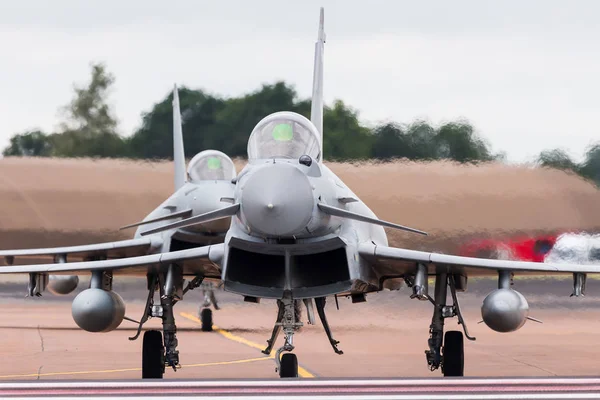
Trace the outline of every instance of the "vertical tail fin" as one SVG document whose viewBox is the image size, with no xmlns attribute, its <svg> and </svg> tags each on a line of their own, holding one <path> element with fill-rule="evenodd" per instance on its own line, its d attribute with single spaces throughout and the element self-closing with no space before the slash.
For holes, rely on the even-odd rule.
<svg viewBox="0 0 600 400">
<path fill-rule="evenodd" d="M 320 15 L 318 35 L 318 39 L 315 45 L 315 52 L 313 76 L 313 85 L 311 107 L 311 122 L 315 125 L 319 132 L 321 137 L 321 159 L 323 159 L 323 87 L 323 63 L 325 38 L 324 25 L 324 9 L 322 6 L 320 10 Z"/>
<path fill-rule="evenodd" d="M 175 85 L 173 92 L 173 100 L 172 104 L 173 108 L 173 143 L 174 175 L 174 180 L 175 190 L 177 190 L 183 186 L 187 180 L 186 175 L 186 169 L 184 148 L 182 130 L 181 114 L 180 109 L 177 85 Z"/>
</svg>

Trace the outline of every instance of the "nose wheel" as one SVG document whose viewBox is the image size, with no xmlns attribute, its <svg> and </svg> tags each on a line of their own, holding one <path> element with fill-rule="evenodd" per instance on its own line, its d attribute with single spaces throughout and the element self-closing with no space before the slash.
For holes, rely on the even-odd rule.
<svg viewBox="0 0 600 400">
<path fill-rule="evenodd" d="M 202 309 L 200 314 L 201 324 L 201 330 L 205 332 L 209 332 L 212 331 L 213 322 L 212 311 L 212 310 L 208 308 L 203 308 L 205 309 Z"/>
<path fill-rule="evenodd" d="M 292 353 L 287 353 L 282 355 L 280 362 L 279 374 L 281 378 L 298 378 L 298 363 L 297 356 Z"/>
<path fill-rule="evenodd" d="M 213 323 L 213 319 L 212 310 L 210 309 L 211 305 L 214 306 L 215 310 L 220 310 L 214 293 L 214 287 L 211 282 L 202 283 L 202 285 L 204 300 L 200 310 L 199 315 L 201 322 L 201 331 L 208 332 L 212 331 Z"/>
</svg>

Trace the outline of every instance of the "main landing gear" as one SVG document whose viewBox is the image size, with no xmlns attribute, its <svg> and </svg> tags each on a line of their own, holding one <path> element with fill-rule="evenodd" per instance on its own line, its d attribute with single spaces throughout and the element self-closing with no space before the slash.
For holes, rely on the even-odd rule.
<svg viewBox="0 0 600 400">
<path fill-rule="evenodd" d="M 436 277 L 434 298 L 432 299 L 427 292 L 427 273 L 426 266 L 419 264 L 416 275 L 413 282 L 406 282 L 414 289 L 411 298 L 429 301 L 434 305 L 433 316 L 429 331 L 430 335 L 428 342 L 429 350 L 425 351 L 427 362 L 431 372 L 441 367 L 444 376 L 464 376 L 464 344 L 463 333 L 459 331 L 447 331 L 444 335 L 444 319 L 456 316 L 464 331 L 464 335 L 470 340 L 477 340 L 470 336 L 464 321 L 456 293 L 456 286 L 455 277 L 446 273 L 438 273 Z M 447 303 L 447 290 L 449 286 L 453 303 L 450 307 Z"/>
<path fill-rule="evenodd" d="M 181 299 L 186 292 L 200 286 L 203 277 L 197 277 L 190 281 L 184 291 L 182 271 L 179 266 L 171 264 L 166 272 L 160 272 L 148 275 L 148 295 L 146 305 L 135 336 L 128 339 L 135 340 L 139 337 L 144 323 L 151 317 L 161 317 L 163 326 L 162 333 L 157 330 L 151 330 L 144 333 L 142 349 L 142 379 L 162 379 L 166 368 L 171 366 L 175 372 L 180 368 L 179 353 L 177 349 L 178 341 L 176 336 L 177 328 L 175 323 L 173 307 Z M 154 295 L 158 288 L 160 295 L 160 305 L 154 305 Z"/>
<path fill-rule="evenodd" d="M 277 350 L 275 355 L 276 369 L 281 378 L 294 378 L 298 377 L 298 363 L 297 356 L 290 352 L 294 351 L 293 338 L 294 333 L 304 325 L 300 320 L 300 301 L 292 299 L 291 292 L 286 292 L 281 300 L 277 300 L 278 308 L 277 319 L 271 337 L 267 342 L 267 346 L 261 353 L 270 355 L 274 345 L 282 329 L 284 333 L 284 345 Z M 328 337 L 330 343 L 337 354 L 343 354 L 343 352 L 337 348 L 338 341 L 333 338 L 326 317 L 324 310 L 326 299 L 323 297 L 315 299 L 315 304 L 321 321 Z M 312 299 L 304 299 L 307 310 L 309 324 L 315 325 L 314 312 L 312 305 Z M 283 351 L 288 353 L 282 355 Z"/>
</svg>

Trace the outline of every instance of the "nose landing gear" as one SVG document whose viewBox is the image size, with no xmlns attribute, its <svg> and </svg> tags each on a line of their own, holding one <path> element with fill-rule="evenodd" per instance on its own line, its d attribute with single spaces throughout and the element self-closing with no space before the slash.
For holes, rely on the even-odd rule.
<svg viewBox="0 0 600 400">
<path fill-rule="evenodd" d="M 201 327 L 202 331 L 207 332 L 212 331 L 213 327 L 213 318 L 212 311 L 210 308 L 211 305 L 214 306 L 215 310 L 220 310 L 214 293 L 214 285 L 210 282 L 206 282 L 202 284 L 202 288 L 204 297 L 204 301 L 202 305 L 200 310 L 199 315 L 201 322 Z"/>
<path fill-rule="evenodd" d="M 270 338 L 267 342 L 267 346 L 262 352 L 263 354 L 270 355 L 279 334 L 283 328 L 285 338 L 284 345 L 277 350 L 275 354 L 276 370 L 279 374 L 281 378 L 295 378 L 299 376 L 299 368 L 296 354 L 290 353 L 294 350 L 293 339 L 293 334 L 304 325 L 300 320 L 300 314 L 299 309 L 301 302 L 297 300 L 293 300 L 290 293 L 285 293 L 283 299 L 278 300 L 278 312 L 277 319 Z M 319 316 L 327 335 L 329 341 L 333 349 L 336 353 L 341 355 L 343 352 L 337 348 L 339 342 L 333 338 L 325 314 L 325 297 L 314 298 Z M 312 306 L 312 299 L 305 299 L 304 302 L 306 304 L 308 312 L 308 324 L 315 324 Z M 283 351 L 288 353 L 282 355 Z"/>
<path fill-rule="evenodd" d="M 284 352 L 290 352 L 294 350 L 293 341 L 293 336 L 296 330 L 303 326 L 303 322 L 297 321 L 296 316 L 297 312 L 294 300 L 292 298 L 290 293 L 285 293 L 283 299 L 278 300 L 278 313 L 276 322 L 270 339 L 267 341 L 268 345 L 261 353 L 270 355 L 271 351 L 280 332 L 283 329 L 285 337 L 284 345 L 277 350 L 275 355 L 276 369 L 281 378 L 294 378 L 298 377 L 298 365 L 297 356 L 292 353 L 281 355 Z"/>
</svg>

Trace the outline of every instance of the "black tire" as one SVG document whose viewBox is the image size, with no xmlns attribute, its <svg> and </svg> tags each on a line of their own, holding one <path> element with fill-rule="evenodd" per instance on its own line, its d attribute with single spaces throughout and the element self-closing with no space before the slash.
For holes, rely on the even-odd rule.
<svg viewBox="0 0 600 400">
<path fill-rule="evenodd" d="M 213 321 L 212 314 L 212 310 L 208 308 L 203 308 L 200 314 L 201 323 L 201 327 L 202 331 L 208 332 L 212 331 Z"/>
<path fill-rule="evenodd" d="M 444 337 L 443 360 L 443 365 L 442 370 L 445 377 L 460 377 L 464 376 L 464 344 L 463 333 L 459 331 L 447 331 Z"/>
<path fill-rule="evenodd" d="M 281 378 L 298 378 L 298 365 L 297 356 L 292 353 L 285 353 L 281 358 L 281 363 L 280 367 L 279 374 Z"/>
<path fill-rule="evenodd" d="M 142 379 L 162 379 L 165 370 L 164 357 L 164 349 L 162 335 L 161 331 L 151 330 L 144 333 L 143 341 L 142 362 Z"/>
</svg>

